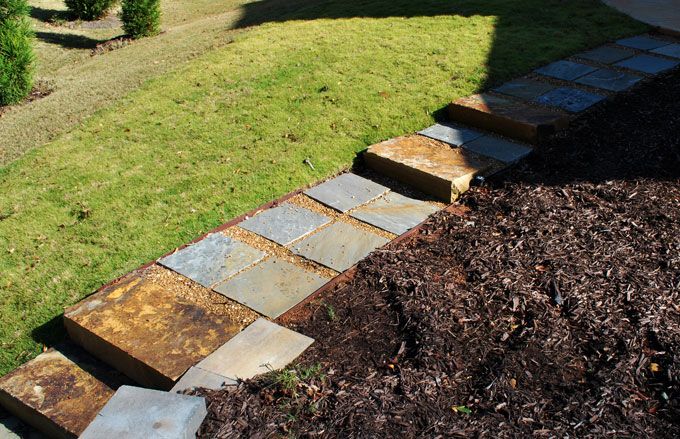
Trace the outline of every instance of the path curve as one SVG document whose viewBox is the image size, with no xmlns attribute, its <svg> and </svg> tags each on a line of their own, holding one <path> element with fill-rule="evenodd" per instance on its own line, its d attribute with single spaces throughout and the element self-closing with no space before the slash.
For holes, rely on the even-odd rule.
<svg viewBox="0 0 680 439">
<path fill-rule="evenodd" d="M 656 27 L 676 35 L 680 35 L 680 0 L 603 0 L 604 3 L 638 20 Z"/>
</svg>

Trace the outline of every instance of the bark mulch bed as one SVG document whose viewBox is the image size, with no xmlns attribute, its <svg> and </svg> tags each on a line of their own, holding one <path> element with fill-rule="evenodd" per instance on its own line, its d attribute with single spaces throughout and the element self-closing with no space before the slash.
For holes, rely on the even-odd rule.
<svg viewBox="0 0 680 439">
<path fill-rule="evenodd" d="M 209 416 L 201 429 L 201 437 L 315 437 L 680 437 L 680 73 L 655 80 L 592 111 L 566 133 L 555 138 L 523 166 L 466 194 L 462 201 L 470 210 L 465 216 L 440 212 L 415 237 L 377 252 L 361 263 L 353 279 L 308 305 L 288 325 L 317 339 L 294 369 L 245 382 L 234 391 L 198 391 L 209 399 Z"/>
</svg>

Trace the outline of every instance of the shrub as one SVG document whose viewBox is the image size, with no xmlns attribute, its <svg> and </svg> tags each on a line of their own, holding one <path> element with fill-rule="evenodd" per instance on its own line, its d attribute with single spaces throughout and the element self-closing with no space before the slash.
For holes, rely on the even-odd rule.
<svg viewBox="0 0 680 439">
<path fill-rule="evenodd" d="M 135 38 L 155 35 L 159 33 L 161 12 L 160 7 L 160 0 L 123 0 L 122 7 L 121 18 L 123 22 L 123 28 L 127 34 Z"/>
<path fill-rule="evenodd" d="M 33 67 L 34 59 L 32 46 L 33 34 L 27 17 L 29 9 L 26 0 L 0 0 L 0 105 L 7 105 L 19 102 L 27 96 L 31 90 L 33 83 Z"/>
<path fill-rule="evenodd" d="M 78 18 L 84 20 L 96 20 L 104 16 L 114 3 L 117 0 L 65 0 L 65 3 L 69 10 Z"/>
</svg>

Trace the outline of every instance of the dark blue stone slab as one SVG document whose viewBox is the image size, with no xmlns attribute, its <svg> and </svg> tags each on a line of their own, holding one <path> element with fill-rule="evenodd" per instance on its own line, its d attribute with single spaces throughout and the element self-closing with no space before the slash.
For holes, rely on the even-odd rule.
<svg viewBox="0 0 680 439">
<path fill-rule="evenodd" d="M 322 226 L 330 222 L 330 218 L 307 209 L 290 203 L 286 203 L 277 207 L 268 209 L 251 218 L 240 223 L 239 226 L 245 229 L 255 233 L 281 245 L 287 245 L 300 238 L 312 232 Z"/>
<path fill-rule="evenodd" d="M 367 179 L 351 173 L 346 173 L 307 190 L 303 193 L 325 205 L 344 213 L 354 208 L 364 204 L 386 193 L 389 189 L 379 184 Z"/>
<path fill-rule="evenodd" d="M 482 136 L 483 134 L 477 131 L 467 128 L 448 123 L 440 123 L 442 124 L 437 124 L 418 132 L 418 134 L 456 146 L 459 146 L 470 141 Z"/>
<path fill-rule="evenodd" d="M 557 61 L 535 70 L 535 72 L 542 75 L 570 81 L 578 78 L 594 71 L 598 69 L 584 64 L 583 64 L 562 60 L 561 61 Z"/>
<path fill-rule="evenodd" d="M 581 58 L 605 64 L 610 64 L 634 56 L 635 52 L 631 50 L 627 49 L 608 46 L 604 46 L 576 55 Z"/>
<path fill-rule="evenodd" d="M 680 44 L 675 43 L 667 46 L 663 46 L 663 47 L 652 50 L 651 52 L 658 54 L 663 55 L 674 58 L 680 59 Z"/>
<path fill-rule="evenodd" d="M 670 44 L 665 41 L 652 38 L 645 36 L 635 36 L 629 38 L 621 39 L 616 41 L 617 44 L 628 47 L 641 50 L 650 50 L 658 48 Z"/>
<path fill-rule="evenodd" d="M 638 55 L 631 58 L 614 64 L 619 67 L 622 67 L 650 74 L 656 74 L 673 68 L 680 64 L 680 61 L 675 61 L 655 56 L 647 55 Z"/>
<path fill-rule="evenodd" d="M 616 92 L 626 90 L 642 79 L 640 76 L 624 73 L 618 71 L 607 69 L 601 69 L 574 81 L 577 83 Z"/>
<path fill-rule="evenodd" d="M 463 148 L 467 149 L 481 155 L 493 158 L 504 163 L 513 163 L 518 161 L 530 154 L 532 152 L 532 148 L 522 144 L 509 141 L 493 136 L 486 135 L 464 145 Z"/>
<path fill-rule="evenodd" d="M 581 112 L 606 98 L 604 96 L 569 87 L 559 87 L 537 98 L 535 101 L 544 105 L 554 106 L 573 113 Z"/>
<path fill-rule="evenodd" d="M 510 81 L 494 89 L 495 92 L 512 96 L 527 100 L 532 100 L 554 89 L 554 86 L 543 82 L 526 79 L 518 79 L 516 80 Z"/>
</svg>

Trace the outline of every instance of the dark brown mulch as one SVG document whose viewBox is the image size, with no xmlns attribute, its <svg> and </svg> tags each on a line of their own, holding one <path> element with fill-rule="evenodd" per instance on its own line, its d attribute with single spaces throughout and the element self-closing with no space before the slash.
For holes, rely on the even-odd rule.
<svg viewBox="0 0 680 439">
<path fill-rule="evenodd" d="M 120 36 L 97 44 L 95 48 L 91 52 L 91 56 L 99 55 L 113 51 L 127 46 L 133 43 L 134 41 L 133 37 L 124 36 Z"/>
<path fill-rule="evenodd" d="M 463 217 L 444 212 L 437 214 L 415 238 L 375 253 L 362 263 L 354 279 L 306 307 L 309 315 L 290 325 L 317 340 L 298 362 L 299 383 L 277 374 L 244 383 L 234 392 L 201 392 L 209 398 L 209 413 L 200 437 L 278 437 L 282 436 L 381 437 L 680 437 L 680 73 L 675 73 L 641 86 L 634 94 L 622 95 L 590 113 L 566 133 L 554 139 L 527 164 L 489 185 L 471 190 L 462 200 L 471 210 Z M 325 377 L 306 368 L 319 363 Z"/>
</svg>

